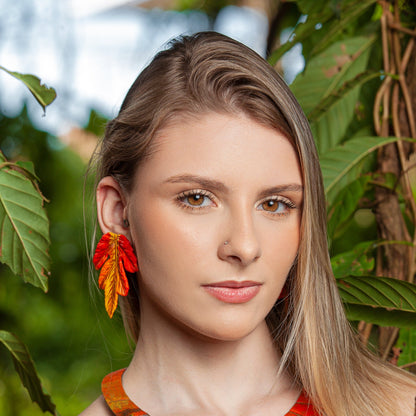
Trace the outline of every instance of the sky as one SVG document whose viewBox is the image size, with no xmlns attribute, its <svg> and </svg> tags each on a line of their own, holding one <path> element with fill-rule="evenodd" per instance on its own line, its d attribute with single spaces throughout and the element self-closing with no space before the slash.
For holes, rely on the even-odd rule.
<svg viewBox="0 0 416 416">
<path fill-rule="evenodd" d="M 115 116 L 129 87 L 142 69 L 169 40 L 179 35 L 205 30 L 215 30 L 241 41 L 264 56 L 269 23 L 265 16 L 252 9 L 231 6 L 222 10 L 214 23 L 202 12 L 181 13 L 170 11 L 140 9 L 120 0 L 0 0 L 0 64 L 10 70 L 38 75 L 46 85 L 56 88 L 58 97 L 52 105 L 47 108 L 46 116 L 22 84 L 0 70 L 0 104 L 2 113 L 12 117 L 21 111 L 23 103 L 27 101 L 30 116 L 37 128 L 61 135 L 75 126 L 82 126 L 87 123 L 91 107 L 109 118 Z M 296 66 L 291 63 L 290 70 L 296 72 Z M 301 62 L 295 57 L 294 62 L 302 67 Z"/>
</svg>

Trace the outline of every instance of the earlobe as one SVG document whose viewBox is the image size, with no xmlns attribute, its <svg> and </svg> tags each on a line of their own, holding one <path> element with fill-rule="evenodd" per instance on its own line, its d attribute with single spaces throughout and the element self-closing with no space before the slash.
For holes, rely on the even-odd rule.
<svg viewBox="0 0 416 416">
<path fill-rule="evenodd" d="M 101 179 L 97 187 L 96 195 L 97 203 L 97 215 L 99 224 L 103 234 L 110 232 L 126 235 L 127 233 L 124 224 L 126 219 L 124 215 L 126 208 L 126 200 L 123 192 L 117 181 L 112 176 L 108 176 Z"/>
</svg>

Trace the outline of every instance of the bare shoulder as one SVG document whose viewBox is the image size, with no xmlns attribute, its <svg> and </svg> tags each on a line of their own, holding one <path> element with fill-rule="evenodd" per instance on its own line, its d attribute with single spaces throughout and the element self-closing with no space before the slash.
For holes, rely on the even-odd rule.
<svg viewBox="0 0 416 416">
<path fill-rule="evenodd" d="M 106 403 L 103 397 L 104 396 L 100 396 L 87 408 L 78 416 L 114 416 L 113 412 L 110 409 Z"/>
</svg>

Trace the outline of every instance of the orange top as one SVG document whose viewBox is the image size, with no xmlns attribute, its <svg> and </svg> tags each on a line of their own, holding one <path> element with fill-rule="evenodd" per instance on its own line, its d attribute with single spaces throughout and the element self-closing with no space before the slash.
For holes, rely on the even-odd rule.
<svg viewBox="0 0 416 416">
<path fill-rule="evenodd" d="M 129 398 L 125 392 L 122 383 L 122 376 L 125 370 L 126 369 L 122 369 L 111 373 L 104 378 L 102 384 L 102 393 L 108 405 L 116 416 L 151 416 L 137 407 Z M 296 403 L 285 416 L 317 416 L 319 415 L 303 391 L 302 391 Z"/>
</svg>

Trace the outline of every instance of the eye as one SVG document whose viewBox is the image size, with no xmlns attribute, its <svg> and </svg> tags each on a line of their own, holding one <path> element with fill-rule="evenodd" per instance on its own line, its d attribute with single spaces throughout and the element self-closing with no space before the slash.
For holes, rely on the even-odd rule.
<svg viewBox="0 0 416 416">
<path fill-rule="evenodd" d="M 203 208 L 215 205 L 213 201 L 213 196 L 208 191 L 202 190 L 193 190 L 191 191 L 187 191 L 182 193 L 177 197 L 178 201 L 182 204 L 187 208 L 195 209 L 199 208 Z"/>
<path fill-rule="evenodd" d="M 295 204 L 291 201 L 285 198 L 280 197 L 278 198 L 276 197 L 265 200 L 259 204 L 259 210 L 265 211 L 275 215 L 287 215 L 290 209 L 296 208 Z"/>
<path fill-rule="evenodd" d="M 189 203 L 190 205 L 195 206 L 202 206 L 206 201 L 204 200 L 208 198 L 207 197 L 203 195 L 199 194 L 192 194 L 185 197 L 185 201 Z"/>
</svg>

